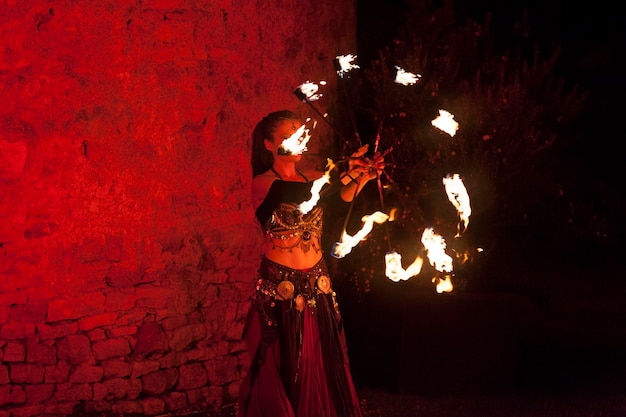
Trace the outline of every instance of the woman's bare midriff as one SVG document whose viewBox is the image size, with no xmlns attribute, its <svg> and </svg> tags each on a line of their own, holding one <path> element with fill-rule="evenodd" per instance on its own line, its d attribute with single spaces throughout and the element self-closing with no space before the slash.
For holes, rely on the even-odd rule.
<svg viewBox="0 0 626 417">
<path fill-rule="evenodd" d="M 307 252 L 303 252 L 301 248 L 297 245 L 290 249 L 280 249 L 279 246 L 292 246 L 298 240 L 298 236 L 293 238 L 285 240 L 276 239 L 276 246 L 272 243 L 271 238 L 267 240 L 264 254 L 267 259 L 293 269 L 306 269 L 315 266 L 323 256 L 321 249 L 316 249 L 312 247 L 321 248 L 320 240 L 315 240 Z"/>
</svg>

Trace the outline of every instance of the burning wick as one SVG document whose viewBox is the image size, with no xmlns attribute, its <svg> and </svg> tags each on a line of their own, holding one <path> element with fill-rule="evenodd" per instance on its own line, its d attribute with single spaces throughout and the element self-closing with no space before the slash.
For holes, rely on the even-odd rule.
<svg viewBox="0 0 626 417">
<path fill-rule="evenodd" d="M 449 200 L 456 209 L 460 219 L 457 228 L 457 233 L 455 237 L 459 237 L 465 230 L 469 224 L 469 218 L 471 214 L 470 199 L 462 180 L 458 174 L 454 174 L 453 176 L 448 175 L 442 179 Z"/>
<path fill-rule="evenodd" d="M 308 150 L 306 146 L 310 138 L 309 129 L 307 129 L 305 125 L 301 125 L 289 138 L 283 140 L 281 144 L 278 149 L 278 155 L 299 155 Z"/>
<path fill-rule="evenodd" d="M 436 289 L 438 293 L 445 292 L 451 292 L 453 287 L 450 277 L 453 269 L 451 257 L 445 253 L 446 245 L 445 240 L 439 235 L 435 234 L 433 228 L 426 228 L 422 235 L 421 242 L 423 245 L 428 259 L 431 265 L 438 271 L 438 275 L 431 280 L 436 284 Z M 402 280 L 406 280 L 420 273 L 423 265 L 423 258 L 420 252 L 412 264 L 405 270 L 402 266 L 402 262 L 401 255 L 394 251 L 390 251 L 385 256 L 386 269 L 385 273 L 388 278 L 396 283 Z M 445 278 L 439 278 L 443 274 Z"/>
<path fill-rule="evenodd" d="M 371 231 L 373 227 L 373 223 L 381 224 L 390 219 L 388 215 L 379 211 L 376 211 L 370 215 L 366 215 L 361 218 L 363 225 L 361 229 L 353 237 L 344 231 L 340 241 L 335 243 L 332 248 L 331 255 L 336 258 L 341 258 L 348 254 L 360 241 L 364 240 Z"/>
<path fill-rule="evenodd" d="M 394 66 L 397 70 L 395 81 L 396 83 L 404 85 L 414 85 L 421 77 L 421 75 L 412 73 L 411 72 L 407 72 L 399 66 Z"/>
<path fill-rule="evenodd" d="M 319 100 L 324 94 L 318 93 L 319 89 L 319 85 L 308 81 L 295 88 L 297 89 L 294 92 L 294 93 L 298 99 L 302 100 L 302 102 L 307 102 Z M 326 85 L 326 81 L 320 81 L 320 85 Z"/>
<path fill-rule="evenodd" d="M 440 294 L 443 292 L 451 292 L 453 288 L 451 277 L 452 271 L 452 258 L 445 252 L 446 248 L 446 241 L 440 236 L 430 227 L 425 229 L 422 235 L 422 242 L 427 251 L 427 255 L 430 264 L 440 273 L 431 280 L 435 285 L 436 291 Z"/>
<path fill-rule="evenodd" d="M 431 121 L 431 124 L 441 130 L 453 137 L 458 129 L 459 126 L 457 122 L 453 120 L 454 116 L 445 110 L 440 109 L 438 117 Z"/>
<path fill-rule="evenodd" d="M 437 276 L 432 279 L 432 282 L 436 284 L 436 292 L 440 294 L 444 292 L 450 293 L 453 289 L 453 285 L 451 281 L 451 276 L 447 273 L 443 278 L 437 277 Z"/>
<path fill-rule="evenodd" d="M 441 235 L 435 234 L 433 228 L 430 227 L 425 229 L 422 235 L 421 241 L 427 251 L 427 257 L 431 265 L 439 272 L 452 272 L 453 268 L 453 261 L 451 257 L 445 253 L 446 245 L 445 241 Z"/>
<path fill-rule="evenodd" d="M 337 73 L 341 78 L 351 70 L 360 68 L 359 66 L 353 63 L 357 56 L 350 54 L 346 55 L 338 55 L 336 58 L 336 63 L 338 67 Z"/>
<path fill-rule="evenodd" d="M 400 254 L 394 251 L 390 251 L 385 256 L 386 269 L 385 274 L 389 279 L 395 282 L 402 280 L 406 281 L 410 278 L 419 274 L 423 265 L 423 260 L 422 256 L 418 255 L 412 264 L 405 270 L 402 266 L 402 259 Z"/>
</svg>

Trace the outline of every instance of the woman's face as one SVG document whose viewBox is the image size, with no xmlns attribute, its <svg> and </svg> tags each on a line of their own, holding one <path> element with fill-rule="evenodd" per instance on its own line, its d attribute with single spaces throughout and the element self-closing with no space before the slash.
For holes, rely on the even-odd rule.
<svg viewBox="0 0 626 417">
<path fill-rule="evenodd" d="M 273 134 L 272 141 L 265 140 L 265 147 L 273 154 L 274 158 L 278 158 L 282 160 L 298 162 L 301 158 L 301 154 L 295 155 L 289 155 L 279 154 L 278 150 L 283 142 L 285 140 L 291 137 L 303 124 L 298 120 L 284 120 L 279 122 Z"/>
</svg>

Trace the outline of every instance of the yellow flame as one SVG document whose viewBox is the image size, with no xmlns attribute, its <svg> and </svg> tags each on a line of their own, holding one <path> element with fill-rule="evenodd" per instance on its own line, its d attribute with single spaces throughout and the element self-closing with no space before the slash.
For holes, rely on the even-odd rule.
<svg viewBox="0 0 626 417">
<path fill-rule="evenodd" d="M 458 123 L 453 119 L 454 117 L 453 115 L 445 110 L 440 109 L 438 117 L 431 121 L 431 124 L 446 133 L 453 137 L 458 129 Z"/>
<path fill-rule="evenodd" d="M 405 85 L 414 85 L 421 77 L 421 75 L 408 72 L 398 66 L 396 66 L 397 73 L 396 74 L 395 82 L 399 84 Z"/>
<path fill-rule="evenodd" d="M 445 241 L 442 236 L 436 234 L 432 228 L 426 228 L 423 233 L 421 240 L 427 252 L 427 257 L 431 265 L 439 272 L 452 272 L 453 268 L 453 261 L 451 257 L 445 253 L 446 245 Z"/>
<path fill-rule="evenodd" d="M 351 70 L 360 68 L 359 65 L 354 64 L 355 58 L 356 60 L 356 55 L 349 54 L 347 55 L 338 55 L 336 58 L 339 64 L 340 68 L 337 72 L 340 77 L 342 77 Z"/>
<path fill-rule="evenodd" d="M 297 155 L 301 154 L 307 150 L 307 144 L 311 137 L 309 133 L 309 129 L 303 124 L 289 138 L 283 140 L 280 146 L 286 154 L 293 155 Z"/>
<path fill-rule="evenodd" d="M 396 216 L 397 212 L 397 208 L 393 208 L 390 210 L 389 217 L 389 221 L 391 222 L 395 221 Z"/>
<path fill-rule="evenodd" d="M 449 175 L 443 178 L 443 182 L 449 200 L 456 209 L 460 219 L 457 229 L 457 233 L 455 237 L 459 237 L 469 224 L 469 220 L 471 213 L 470 199 L 462 180 L 457 173 L 452 176 Z"/>
<path fill-rule="evenodd" d="M 320 85 L 326 85 L 326 81 L 322 81 L 318 84 L 308 81 L 297 87 L 304 96 L 310 101 L 315 101 L 320 99 L 324 95 L 319 92 L 319 86 Z"/>
<path fill-rule="evenodd" d="M 421 271 L 423 263 L 423 259 L 419 254 L 412 264 L 405 270 L 402 265 L 401 255 L 394 251 L 390 251 L 385 256 L 386 269 L 385 273 L 388 278 L 394 282 L 398 282 L 401 280 L 407 280 L 412 277 L 418 275 Z"/>
<path fill-rule="evenodd" d="M 450 275 L 446 275 L 443 279 L 438 277 L 433 277 L 432 282 L 436 284 L 436 289 L 437 293 L 450 292 L 453 290 L 453 284 L 452 284 Z"/>
<path fill-rule="evenodd" d="M 330 159 L 327 159 L 327 169 L 325 173 L 321 177 L 314 181 L 311 190 L 312 197 L 308 200 L 301 203 L 296 208 L 303 214 L 308 213 L 317 203 L 319 201 L 321 188 L 326 184 L 330 182 L 330 173 L 335 166 L 334 162 Z"/>
<path fill-rule="evenodd" d="M 359 242 L 366 238 L 373 228 L 373 223 L 381 224 L 388 220 L 389 216 L 387 214 L 377 211 L 370 215 L 366 215 L 361 218 L 363 225 L 361 229 L 354 235 L 350 235 L 344 231 L 340 240 L 333 245 L 332 255 L 337 258 L 341 258 L 348 254 Z"/>
</svg>

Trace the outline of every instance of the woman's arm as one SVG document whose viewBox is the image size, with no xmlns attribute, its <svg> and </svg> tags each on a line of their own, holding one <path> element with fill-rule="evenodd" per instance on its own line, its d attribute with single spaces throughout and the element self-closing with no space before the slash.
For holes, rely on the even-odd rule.
<svg viewBox="0 0 626 417">
<path fill-rule="evenodd" d="M 340 175 L 340 180 L 343 186 L 340 191 L 341 198 L 346 202 L 350 202 L 360 192 L 367 182 L 378 177 L 382 172 L 384 168 L 384 159 L 378 151 L 371 160 L 363 155 L 368 151 L 368 143 L 360 148 L 350 156 L 348 171 Z"/>
<path fill-rule="evenodd" d="M 259 207 L 265 198 L 273 182 L 276 178 L 273 176 L 266 175 L 264 174 L 260 174 L 253 178 L 251 185 L 251 201 L 253 206 L 255 210 Z"/>
</svg>

